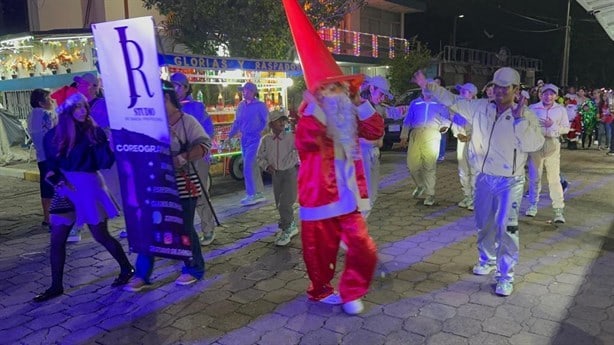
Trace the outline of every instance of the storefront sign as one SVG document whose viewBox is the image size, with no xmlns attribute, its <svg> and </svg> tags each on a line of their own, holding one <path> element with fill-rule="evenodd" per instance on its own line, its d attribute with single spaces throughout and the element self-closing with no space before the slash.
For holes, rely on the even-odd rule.
<svg viewBox="0 0 614 345">
<path fill-rule="evenodd" d="M 139 18 L 94 24 L 92 28 L 97 49 L 97 57 L 105 89 L 106 102 L 120 181 L 126 226 L 131 251 L 160 256 L 185 259 L 191 257 L 190 236 L 183 231 L 183 213 L 176 186 L 173 163 L 170 154 L 170 138 L 160 78 L 154 25 L 152 17 Z"/>
<path fill-rule="evenodd" d="M 286 61 L 268 61 L 262 60 L 236 59 L 220 57 L 190 56 L 186 55 L 162 55 L 163 64 L 185 68 L 211 69 L 214 70 L 233 70 L 237 69 L 258 71 L 279 72 L 301 72 L 300 64 Z"/>
</svg>

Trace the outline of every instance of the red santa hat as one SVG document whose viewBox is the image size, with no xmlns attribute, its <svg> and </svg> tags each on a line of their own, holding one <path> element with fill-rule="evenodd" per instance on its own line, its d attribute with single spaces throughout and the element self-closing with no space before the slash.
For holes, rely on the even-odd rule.
<svg viewBox="0 0 614 345">
<path fill-rule="evenodd" d="M 56 90 L 52 93 L 50 95 L 51 98 L 55 100 L 56 104 L 58 107 L 64 103 L 67 98 L 79 91 L 75 88 L 70 86 L 64 86 Z"/>
<path fill-rule="evenodd" d="M 346 81 L 350 83 L 350 92 L 354 93 L 358 92 L 364 77 L 363 75 L 344 75 L 324 43 L 321 39 L 298 2 L 298 0 L 283 0 L 283 4 L 296 48 L 303 71 L 307 87 L 309 91 L 314 92 L 320 87 L 332 83 Z"/>
</svg>

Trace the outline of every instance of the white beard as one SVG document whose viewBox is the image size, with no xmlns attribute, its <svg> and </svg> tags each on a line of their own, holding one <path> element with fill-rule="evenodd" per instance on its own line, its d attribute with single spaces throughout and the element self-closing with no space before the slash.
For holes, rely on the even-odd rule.
<svg viewBox="0 0 614 345">
<path fill-rule="evenodd" d="M 340 144 L 343 148 L 346 157 L 354 159 L 360 159 L 360 154 L 357 143 L 357 129 L 356 110 L 349 97 L 344 93 L 336 93 L 324 96 L 321 102 L 322 109 L 326 115 L 327 123 L 327 135 L 336 143 Z"/>
</svg>

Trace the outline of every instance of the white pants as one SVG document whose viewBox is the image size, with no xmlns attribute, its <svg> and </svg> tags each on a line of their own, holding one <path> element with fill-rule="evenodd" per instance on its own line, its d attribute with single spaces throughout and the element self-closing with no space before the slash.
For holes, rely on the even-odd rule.
<svg viewBox="0 0 614 345">
<path fill-rule="evenodd" d="M 478 260 L 481 265 L 497 265 L 497 281 L 502 282 L 513 282 L 514 268 L 518 261 L 519 249 L 518 216 L 524 185 L 524 176 L 508 177 L 493 176 L 480 173 L 476 179 L 475 204 L 475 216 L 477 228 L 477 238 Z"/>
<path fill-rule="evenodd" d="M 246 189 L 246 194 L 250 196 L 264 192 L 264 187 L 262 179 L 262 171 L 257 162 L 257 153 L 259 141 L 257 142 L 251 142 L 248 144 L 242 146 L 244 182 Z"/>
<path fill-rule="evenodd" d="M 529 178 L 529 200 L 531 204 L 537 204 L 539 200 L 539 195 L 542 187 L 541 180 L 544 168 L 545 166 L 547 181 L 548 179 L 549 192 L 553 208 L 564 208 L 564 201 L 563 190 L 560 181 L 560 143 L 556 141 L 556 149 L 549 157 L 544 158 L 539 154 L 529 154 L 528 166 Z"/>
<path fill-rule="evenodd" d="M 432 196 L 435 194 L 436 174 L 436 168 L 441 138 L 441 134 L 437 128 L 413 128 L 409 136 L 409 143 L 407 157 L 407 165 L 411 176 L 417 186 L 424 188 L 426 195 Z"/>
<path fill-rule="evenodd" d="M 380 166 L 379 155 L 380 152 L 378 147 L 370 142 L 365 144 L 361 143 L 361 149 L 364 171 L 365 169 L 365 177 L 367 182 L 367 186 L 370 203 L 372 208 L 378 195 L 379 175 Z"/>
<path fill-rule="evenodd" d="M 197 170 L 203 189 L 203 194 L 197 200 L 195 211 L 195 220 L 194 224 L 197 224 L 196 219 L 200 220 L 200 230 L 204 233 L 209 233 L 213 231 L 215 227 L 215 221 L 212 210 L 208 203 L 204 193 L 208 193 L 209 187 L 209 181 L 208 177 L 209 173 L 210 163 L 207 159 L 198 160 L 194 165 Z"/>
<path fill-rule="evenodd" d="M 461 142 L 459 139 L 457 142 L 457 154 L 458 168 L 461 186 L 465 197 L 474 198 L 475 186 L 475 175 L 474 168 L 470 165 L 468 157 L 468 150 L 469 146 L 467 142 Z"/>
</svg>

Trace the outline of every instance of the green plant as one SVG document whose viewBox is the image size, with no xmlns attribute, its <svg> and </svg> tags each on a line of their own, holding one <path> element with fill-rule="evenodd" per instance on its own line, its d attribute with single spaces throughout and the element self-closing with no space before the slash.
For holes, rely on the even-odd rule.
<svg viewBox="0 0 614 345">
<path fill-rule="evenodd" d="M 410 88 L 412 78 L 414 73 L 420 69 L 423 69 L 429 66 L 435 57 L 432 54 L 429 48 L 423 43 L 418 40 L 416 36 L 410 39 L 410 50 L 406 53 L 401 53 L 397 55 L 392 59 L 388 59 L 387 63 L 390 67 L 388 72 L 389 80 L 393 93 L 397 95 L 401 95 Z"/>
</svg>

